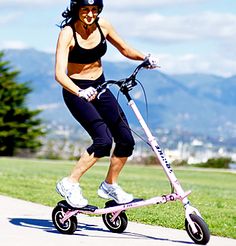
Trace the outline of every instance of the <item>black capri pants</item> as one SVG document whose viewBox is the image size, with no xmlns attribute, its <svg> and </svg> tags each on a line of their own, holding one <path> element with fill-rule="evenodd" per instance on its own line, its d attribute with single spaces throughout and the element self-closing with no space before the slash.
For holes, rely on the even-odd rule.
<svg viewBox="0 0 236 246">
<path fill-rule="evenodd" d="M 118 157 L 128 157 L 132 155 L 135 143 L 124 112 L 121 108 L 116 99 L 108 88 L 100 97 L 89 102 L 71 93 L 63 88 L 63 96 L 65 103 L 73 116 L 78 121 L 91 137 L 93 141 L 92 145 L 86 149 L 90 156 L 93 152 L 95 157 L 99 157 L 110 156 L 113 141 L 115 142 L 114 155 Z M 82 80 L 72 79 L 74 83 L 82 89 L 85 89 L 91 86 L 96 87 L 105 81 L 103 73 L 97 80 Z"/>
</svg>

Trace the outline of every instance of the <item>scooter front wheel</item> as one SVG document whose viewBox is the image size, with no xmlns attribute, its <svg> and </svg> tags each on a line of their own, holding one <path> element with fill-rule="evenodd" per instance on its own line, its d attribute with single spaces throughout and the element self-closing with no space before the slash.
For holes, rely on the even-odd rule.
<svg viewBox="0 0 236 246">
<path fill-rule="evenodd" d="M 67 234 L 72 234 L 76 231 L 77 227 L 77 220 L 76 216 L 72 216 L 67 220 L 63 223 L 61 221 L 63 218 L 68 209 L 65 208 L 57 205 L 53 210 L 52 213 L 52 220 L 55 227 L 60 233 Z"/>
<path fill-rule="evenodd" d="M 193 233 L 192 229 L 187 219 L 185 219 L 185 227 L 188 234 L 193 241 L 197 244 L 206 245 L 209 241 L 210 237 L 210 233 L 207 225 L 203 219 L 199 216 L 195 214 L 190 214 L 190 217 L 197 229 L 197 233 Z"/>
<path fill-rule="evenodd" d="M 128 223 L 128 219 L 124 211 L 123 211 L 113 220 L 113 214 L 111 213 L 104 214 L 102 215 L 103 221 L 106 226 L 111 232 L 118 233 L 122 233 L 126 228 Z"/>
</svg>

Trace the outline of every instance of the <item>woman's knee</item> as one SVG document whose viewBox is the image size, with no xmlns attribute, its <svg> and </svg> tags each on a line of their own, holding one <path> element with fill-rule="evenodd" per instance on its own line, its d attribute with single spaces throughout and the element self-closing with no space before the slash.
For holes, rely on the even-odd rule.
<svg viewBox="0 0 236 246">
<path fill-rule="evenodd" d="M 112 146 L 112 139 L 108 137 L 103 137 L 105 138 L 98 138 L 94 139 L 94 141 L 92 145 L 87 149 L 87 152 L 90 154 L 94 153 L 94 157 L 96 157 L 100 158 L 106 156 L 110 156 L 110 154 Z"/>
<path fill-rule="evenodd" d="M 116 143 L 116 145 L 114 151 L 114 155 L 118 157 L 128 157 L 132 155 L 134 149 L 135 143 L 133 138 L 132 137 L 127 141 Z"/>
</svg>

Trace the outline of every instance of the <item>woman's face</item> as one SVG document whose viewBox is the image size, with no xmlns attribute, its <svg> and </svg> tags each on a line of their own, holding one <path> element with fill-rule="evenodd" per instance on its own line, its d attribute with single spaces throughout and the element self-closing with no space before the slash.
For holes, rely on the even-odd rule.
<svg viewBox="0 0 236 246">
<path fill-rule="evenodd" d="M 79 16 L 80 20 L 86 24 L 86 25 L 90 25 L 93 24 L 93 23 L 96 19 L 99 13 L 98 11 L 99 11 L 97 6 L 84 6 L 79 9 Z"/>
</svg>

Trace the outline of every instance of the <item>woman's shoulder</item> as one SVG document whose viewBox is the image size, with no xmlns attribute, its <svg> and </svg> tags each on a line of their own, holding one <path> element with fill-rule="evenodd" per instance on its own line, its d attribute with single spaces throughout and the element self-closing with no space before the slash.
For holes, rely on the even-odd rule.
<svg viewBox="0 0 236 246">
<path fill-rule="evenodd" d="M 63 27 L 60 32 L 60 37 L 64 39 L 71 39 L 73 36 L 73 30 L 71 26 L 67 25 L 68 26 Z"/>
<path fill-rule="evenodd" d="M 99 18 L 98 22 L 101 27 L 106 28 L 110 28 L 111 27 L 111 23 L 107 20 L 103 18 Z"/>
<path fill-rule="evenodd" d="M 67 25 L 68 26 L 63 27 L 60 32 L 59 36 L 59 40 L 64 43 L 68 44 L 72 42 L 71 41 L 73 38 L 73 30 L 71 26 Z"/>
<path fill-rule="evenodd" d="M 66 25 L 66 26 L 62 28 L 60 33 L 63 35 L 72 35 L 73 34 L 73 30 L 71 26 L 70 25 Z"/>
<path fill-rule="evenodd" d="M 107 34 L 109 33 L 114 29 L 111 23 L 107 20 L 103 18 L 99 18 L 98 23 L 100 26 L 105 32 Z"/>
</svg>

